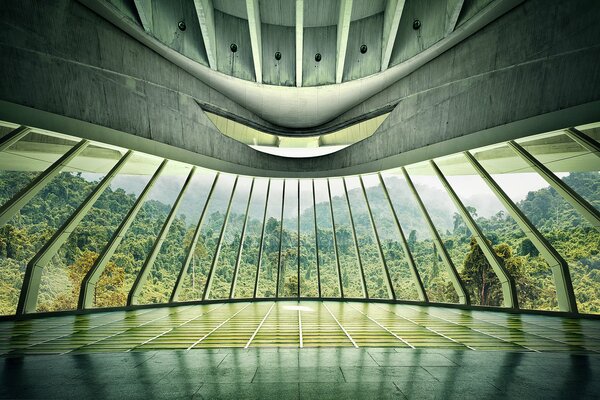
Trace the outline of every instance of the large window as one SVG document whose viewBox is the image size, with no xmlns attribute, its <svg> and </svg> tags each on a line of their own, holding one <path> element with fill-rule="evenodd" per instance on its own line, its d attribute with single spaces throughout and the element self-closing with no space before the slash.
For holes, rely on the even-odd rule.
<svg viewBox="0 0 600 400">
<path fill-rule="evenodd" d="M 520 309 L 575 311 L 600 314 L 600 160 L 597 149 L 600 130 L 596 125 L 528 137 L 371 174 L 313 179 L 253 177 L 223 173 L 74 137 L 0 123 L 0 315 L 174 302 L 252 298 L 362 298 L 455 303 L 469 298 L 472 306 L 507 306 L 510 285 L 514 286 Z"/>
</svg>

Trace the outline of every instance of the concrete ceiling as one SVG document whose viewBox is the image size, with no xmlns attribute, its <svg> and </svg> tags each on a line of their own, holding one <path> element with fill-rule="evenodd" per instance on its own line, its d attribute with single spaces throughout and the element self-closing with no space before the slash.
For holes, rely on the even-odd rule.
<svg viewBox="0 0 600 400">
<path fill-rule="evenodd" d="M 519 3 L 523 0 L 196 0 L 79 0 L 133 36 L 267 122 L 291 130 L 319 127 L 382 90 L 458 43 Z M 185 23 L 185 30 L 180 29 L 179 22 Z M 315 59 L 317 52 L 322 56 L 319 62 Z M 276 60 L 275 53 L 281 53 L 281 58 Z M 237 48 L 235 52 L 230 49 L 233 43 Z M 364 44 L 367 52 L 360 52 Z"/>
</svg>

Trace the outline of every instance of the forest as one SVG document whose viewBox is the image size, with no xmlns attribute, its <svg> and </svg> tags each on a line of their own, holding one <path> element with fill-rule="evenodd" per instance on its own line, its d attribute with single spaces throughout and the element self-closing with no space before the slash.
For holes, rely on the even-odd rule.
<svg viewBox="0 0 600 400">
<path fill-rule="evenodd" d="M 188 269 L 183 277 L 179 301 L 202 299 L 210 266 L 215 265 L 209 299 L 229 298 L 235 268 L 239 256 L 239 269 L 233 296 L 237 298 L 253 297 L 255 281 L 257 297 L 275 297 L 279 286 L 279 297 L 318 297 L 319 277 L 322 297 L 340 297 L 340 283 L 344 297 L 390 298 L 383 262 L 389 269 L 393 289 L 398 300 L 419 300 L 417 290 L 389 204 L 380 186 L 365 188 L 376 226 L 371 223 L 362 191 L 355 188 L 348 190 L 348 199 L 337 194 L 332 197 L 333 221 L 329 202 L 317 201 L 316 206 L 302 209 L 298 233 L 296 216 L 285 215 L 282 228 L 279 216 L 267 215 L 261 243 L 263 201 L 252 205 L 242 239 L 245 207 L 238 207 L 229 214 L 219 254 L 215 254 L 225 216 L 222 209 L 206 214 Z M 95 187 L 97 180 L 79 173 L 60 173 L 7 224 L 0 228 L 0 315 L 14 315 L 27 263 Z M 37 312 L 75 309 L 81 282 L 135 200 L 137 195 L 120 188 L 108 188 L 43 271 Z M 600 313 L 600 233 L 588 224 L 550 187 L 528 192 L 518 206 L 569 263 L 580 312 Z M 471 207 L 470 212 L 517 283 L 520 306 L 527 309 L 558 310 L 552 271 L 512 218 L 503 211 L 484 217 Z M 96 285 L 94 307 L 122 306 L 171 208 L 171 204 L 150 198 L 143 205 Z M 429 211 L 474 305 L 502 306 L 502 294 L 499 281 L 461 217 L 441 208 L 430 207 Z M 431 302 L 457 302 L 458 298 L 443 262 L 419 211 L 400 178 L 391 178 L 386 182 L 416 267 Z M 193 237 L 200 210 L 191 213 L 181 211 L 176 215 L 140 295 L 139 304 L 168 302 Z M 600 178 L 598 172 L 570 173 L 562 179 L 585 198 L 600 199 Z M 31 172 L 2 171 L 0 175 L 0 205 L 8 201 L 18 187 L 22 187 L 36 175 Z M 380 254 L 375 233 L 382 242 Z"/>
</svg>

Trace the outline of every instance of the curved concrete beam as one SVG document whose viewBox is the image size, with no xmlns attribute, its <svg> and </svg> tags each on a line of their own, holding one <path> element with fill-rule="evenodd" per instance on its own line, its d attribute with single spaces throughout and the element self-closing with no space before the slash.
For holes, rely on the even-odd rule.
<svg viewBox="0 0 600 400">
<path fill-rule="evenodd" d="M 301 128 L 314 127 L 325 123 L 364 101 L 425 64 L 470 36 L 494 20 L 524 1 L 522 0 L 496 0 L 476 15 L 463 24 L 450 35 L 408 60 L 384 71 L 367 77 L 339 84 L 310 87 L 287 87 L 261 84 L 237 78 L 215 71 L 188 58 L 149 35 L 138 25 L 125 17 L 107 1 L 99 0 L 78 0 L 82 3 L 148 47 L 167 59 L 262 118 L 276 125 L 289 128 Z"/>
</svg>

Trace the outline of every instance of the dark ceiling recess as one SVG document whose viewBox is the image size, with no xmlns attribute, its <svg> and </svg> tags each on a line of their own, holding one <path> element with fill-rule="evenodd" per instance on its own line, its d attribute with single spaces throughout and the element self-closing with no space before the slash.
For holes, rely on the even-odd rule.
<svg viewBox="0 0 600 400">
<path fill-rule="evenodd" d="M 315 56 L 315 60 L 316 62 L 320 62 L 322 58 L 321 54 L 320 53 L 316 53 Z"/>
<path fill-rule="evenodd" d="M 237 46 L 235 43 L 232 43 L 230 46 L 231 53 L 232 51 L 233 53 L 237 52 L 238 47 Z"/>
<path fill-rule="evenodd" d="M 178 27 L 181 31 L 185 31 L 186 29 L 186 25 L 184 21 L 183 20 L 178 22 Z"/>
<path fill-rule="evenodd" d="M 413 29 L 416 30 L 420 29 L 421 25 L 421 21 L 417 19 L 416 18 L 413 22 Z"/>
<path fill-rule="evenodd" d="M 360 50 L 361 54 L 365 54 L 366 53 L 368 49 L 366 45 L 364 44 L 360 46 Z"/>
<path fill-rule="evenodd" d="M 277 60 L 281 60 L 282 55 L 281 54 L 280 52 L 276 52 L 275 55 L 275 59 Z"/>
</svg>

